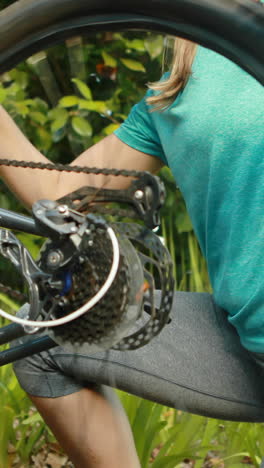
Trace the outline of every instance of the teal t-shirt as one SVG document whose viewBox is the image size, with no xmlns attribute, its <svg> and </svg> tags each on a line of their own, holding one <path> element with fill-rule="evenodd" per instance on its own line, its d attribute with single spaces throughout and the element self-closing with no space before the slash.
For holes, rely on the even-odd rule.
<svg viewBox="0 0 264 468">
<path fill-rule="evenodd" d="M 232 62 L 224 57 L 210 50 L 199 47 L 193 66 L 193 73 L 185 89 L 168 109 L 162 112 L 150 112 L 144 99 L 133 108 L 128 118 L 115 133 L 119 139 L 135 149 L 160 158 L 169 166 L 182 193 L 203 253 L 206 258 L 215 301 L 228 312 L 230 321 L 237 329 L 243 345 L 250 350 L 264 353 L 264 91 L 262 85 Z"/>
</svg>

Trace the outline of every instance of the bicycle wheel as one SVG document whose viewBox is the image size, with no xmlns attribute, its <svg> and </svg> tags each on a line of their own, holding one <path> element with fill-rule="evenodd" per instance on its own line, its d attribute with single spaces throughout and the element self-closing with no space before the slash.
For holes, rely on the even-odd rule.
<svg viewBox="0 0 264 468">
<path fill-rule="evenodd" d="M 168 34 L 179 35 L 197 42 L 227 56 L 257 78 L 260 82 L 264 83 L 264 63 L 263 59 L 264 41 L 264 11 L 261 5 L 249 0 L 194 0 L 146 0 L 142 2 L 135 0 L 108 2 L 104 0 L 100 2 L 77 0 L 73 2 L 69 0 L 57 0 L 55 9 L 54 0 L 20 0 L 0 13 L 0 72 L 4 71 L 41 48 L 50 46 L 60 39 L 75 35 L 90 30 L 135 28 L 159 31 Z"/>
<path fill-rule="evenodd" d="M 264 66 L 262 56 L 264 41 L 263 27 L 264 23 L 264 13 L 262 7 L 249 0 L 213 0 L 209 2 L 205 0 L 146 0 L 143 5 L 136 0 L 128 0 L 125 5 L 118 1 L 111 5 L 104 1 L 100 4 L 78 0 L 74 2 L 70 0 L 58 0 L 54 8 L 54 0 L 22 0 L 0 13 L 0 71 L 3 73 L 23 60 L 40 51 L 70 38 L 84 35 L 93 32 L 109 30 L 114 31 L 136 29 L 154 31 L 166 34 L 178 35 L 195 41 L 225 55 L 236 62 L 264 84 Z M 243 418 L 252 417 L 247 414 Z M 56 101 L 56 91 L 53 90 Z M 54 99 L 51 94 L 50 100 Z M 253 391 L 255 386 L 252 384 Z"/>
</svg>

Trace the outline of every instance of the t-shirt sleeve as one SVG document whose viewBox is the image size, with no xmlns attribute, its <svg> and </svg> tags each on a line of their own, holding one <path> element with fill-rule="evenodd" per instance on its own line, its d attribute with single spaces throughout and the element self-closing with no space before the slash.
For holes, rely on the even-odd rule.
<svg viewBox="0 0 264 468">
<path fill-rule="evenodd" d="M 150 89 L 141 101 L 132 108 L 128 117 L 114 133 L 118 138 L 129 146 L 139 151 L 160 158 L 167 166 L 167 162 L 153 118 L 153 112 L 151 112 L 151 108 L 146 102 L 146 98 L 151 95 L 152 91 Z"/>
</svg>

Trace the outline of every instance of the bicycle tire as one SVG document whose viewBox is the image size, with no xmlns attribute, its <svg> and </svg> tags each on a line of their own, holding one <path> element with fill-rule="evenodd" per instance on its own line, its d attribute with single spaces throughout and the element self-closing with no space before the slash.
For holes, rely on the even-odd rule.
<svg viewBox="0 0 264 468">
<path fill-rule="evenodd" d="M 224 55 L 242 67 L 264 85 L 264 10 L 263 5 L 256 3 L 251 0 L 143 0 L 131 0 L 110 2 L 106 0 L 56 0 L 56 6 L 54 0 L 20 0 L 0 12 L 0 74 L 8 70 L 20 61 L 41 49 L 48 47 L 59 41 L 73 35 L 93 30 L 118 29 L 142 29 L 182 36 L 214 50 Z"/>
</svg>

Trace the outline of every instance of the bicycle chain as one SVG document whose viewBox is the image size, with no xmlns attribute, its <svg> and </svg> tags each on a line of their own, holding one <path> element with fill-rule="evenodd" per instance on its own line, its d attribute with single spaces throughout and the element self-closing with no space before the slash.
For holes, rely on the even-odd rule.
<svg viewBox="0 0 264 468">
<path fill-rule="evenodd" d="M 66 165 L 58 163 L 56 164 L 52 163 L 48 163 L 32 162 L 5 159 L 0 159 L 0 165 L 25 168 L 47 170 L 55 170 L 61 172 L 67 172 L 82 173 L 99 175 L 99 174 L 116 176 L 131 177 L 139 178 L 140 176 L 144 175 L 144 171 L 131 170 L 108 168 L 86 167 L 66 164 Z"/>
<path fill-rule="evenodd" d="M 9 296 L 19 302 L 25 302 L 28 298 L 29 297 L 25 294 L 17 290 L 12 289 L 12 288 L 1 283 L 0 284 L 0 291 L 5 294 Z"/>
</svg>

